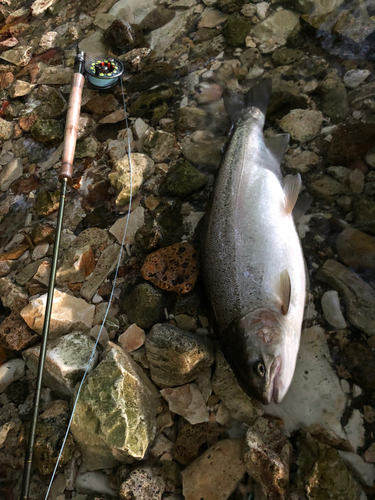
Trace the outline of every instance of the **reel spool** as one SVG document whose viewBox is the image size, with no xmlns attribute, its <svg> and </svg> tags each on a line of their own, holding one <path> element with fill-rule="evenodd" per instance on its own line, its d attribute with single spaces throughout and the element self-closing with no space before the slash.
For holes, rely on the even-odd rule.
<svg viewBox="0 0 375 500">
<path fill-rule="evenodd" d="M 87 80 L 93 87 L 103 89 L 108 89 L 116 85 L 120 80 L 124 71 L 124 65 L 120 60 L 110 57 L 104 57 L 102 58 L 98 57 L 89 59 L 86 63 L 85 70 L 85 75 Z"/>
</svg>

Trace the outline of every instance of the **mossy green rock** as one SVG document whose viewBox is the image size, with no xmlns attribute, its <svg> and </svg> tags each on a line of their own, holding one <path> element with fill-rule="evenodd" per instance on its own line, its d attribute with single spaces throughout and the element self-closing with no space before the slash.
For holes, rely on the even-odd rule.
<svg viewBox="0 0 375 500">
<path fill-rule="evenodd" d="M 159 204 L 145 223 L 137 232 L 135 236 L 135 241 L 144 250 L 149 251 L 161 247 L 168 246 L 180 241 L 184 231 L 183 226 L 183 222 L 181 212 L 181 201 L 177 198 L 164 198 Z"/>
<path fill-rule="evenodd" d="M 96 156 L 98 148 L 98 142 L 94 137 L 90 136 L 77 143 L 74 157 L 79 159 L 82 158 L 89 157 L 93 158 Z"/>
<path fill-rule="evenodd" d="M 141 328 L 149 328 L 163 319 L 164 314 L 163 303 L 163 296 L 160 290 L 147 283 L 143 283 L 136 286 L 132 293 L 125 298 L 124 303 L 124 309 L 131 323 L 136 323 Z"/>
<path fill-rule="evenodd" d="M 149 445 L 155 437 L 156 419 L 156 413 L 158 405 L 158 392 L 144 372 L 122 348 L 109 342 L 104 354 L 104 359 L 87 378 L 83 385 L 74 416 L 71 429 L 75 440 L 81 448 L 86 466 L 91 470 L 110 467 L 122 462 L 142 459 Z"/>
<path fill-rule="evenodd" d="M 37 114 L 41 118 L 47 119 L 56 118 L 62 116 L 67 109 L 67 103 L 61 92 L 54 88 L 46 85 L 42 85 L 32 92 L 26 106 L 26 114 Z"/>
<path fill-rule="evenodd" d="M 251 25 L 248 20 L 239 14 L 236 13 L 231 15 L 228 19 L 226 27 L 224 31 L 225 37 L 229 45 L 236 47 L 243 45 L 245 42 L 246 38 L 249 34 Z"/>
<path fill-rule="evenodd" d="M 176 196 L 183 199 L 203 187 L 207 182 L 207 177 L 202 173 L 188 161 L 179 163 L 170 169 L 163 181 L 160 187 L 161 194 L 166 195 Z"/>
<path fill-rule="evenodd" d="M 249 3 L 245 0 L 218 0 L 218 3 L 219 9 L 223 11 L 228 13 L 239 12 L 242 8 L 245 3 Z"/>
<path fill-rule="evenodd" d="M 325 444 L 319 442 L 308 433 L 301 437 L 300 453 L 297 461 L 299 468 L 297 476 L 298 488 L 303 491 L 308 500 L 324 500 L 328 499 L 335 500 L 358 500 L 361 494 L 361 490 L 344 464 L 337 450 Z"/>
<path fill-rule="evenodd" d="M 54 211 L 58 209 L 59 204 L 60 192 L 58 191 L 51 192 L 47 191 L 41 191 L 37 196 L 35 204 L 36 212 L 39 217 L 43 217 L 48 215 Z"/>
<path fill-rule="evenodd" d="M 212 365 L 214 358 L 213 346 L 208 338 L 198 334 L 184 331 L 170 324 L 155 324 L 147 336 L 145 346 L 150 368 L 151 378 L 158 386 L 163 388 L 183 385 L 194 380 L 202 370 Z"/>
<path fill-rule="evenodd" d="M 58 400 L 50 404 L 44 413 L 40 415 L 36 431 L 36 437 L 34 451 L 35 463 L 39 473 L 43 475 L 47 475 L 52 473 L 54 469 L 60 450 L 62 440 L 65 434 L 70 415 L 69 405 L 66 401 Z M 61 465 L 67 464 L 72 457 L 75 449 L 75 444 L 72 436 L 69 432 L 60 460 Z"/>
<path fill-rule="evenodd" d="M 39 118 L 32 126 L 30 130 L 31 134 L 34 139 L 43 143 L 57 143 L 63 140 L 64 134 L 64 125 L 62 121 L 51 119 L 45 119 Z"/>
<path fill-rule="evenodd" d="M 168 110 L 169 106 L 178 91 L 176 88 L 169 86 L 161 86 L 160 88 L 151 91 L 145 92 L 135 101 L 131 105 L 129 109 L 130 115 L 135 117 L 160 119 Z"/>
</svg>

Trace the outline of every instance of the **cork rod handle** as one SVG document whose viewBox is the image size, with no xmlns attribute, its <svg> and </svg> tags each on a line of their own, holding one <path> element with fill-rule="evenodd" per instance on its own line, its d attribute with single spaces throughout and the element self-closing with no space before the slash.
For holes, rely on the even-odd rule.
<svg viewBox="0 0 375 500">
<path fill-rule="evenodd" d="M 73 174 L 73 163 L 78 131 L 78 126 L 84 81 L 84 76 L 80 73 L 74 73 L 72 77 L 72 85 L 67 113 L 62 160 L 62 165 L 61 172 L 59 176 L 59 181 L 61 181 L 65 178 L 71 181 Z"/>
</svg>

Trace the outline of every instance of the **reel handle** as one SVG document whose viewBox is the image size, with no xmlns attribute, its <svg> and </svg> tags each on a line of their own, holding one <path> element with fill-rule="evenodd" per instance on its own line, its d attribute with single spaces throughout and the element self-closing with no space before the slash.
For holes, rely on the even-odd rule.
<svg viewBox="0 0 375 500">
<path fill-rule="evenodd" d="M 72 81 L 72 86 L 69 100 L 66 123 L 65 130 L 61 172 L 59 176 L 60 183 L 65 178 L 71 181 L 73 174 L 73 162 L 76 145 L 82 96 L 82 92 L 85 80 L 83 75 L 77 72 L 73 74 Z"/>
</svg>

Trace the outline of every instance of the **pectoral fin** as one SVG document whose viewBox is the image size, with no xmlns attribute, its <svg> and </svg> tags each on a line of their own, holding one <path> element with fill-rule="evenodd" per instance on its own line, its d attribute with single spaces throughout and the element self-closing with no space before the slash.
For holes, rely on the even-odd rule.
<svg viewBox="0 0 375 500">
<path fill-rule="evenodd" d="M 285 200 L 285 209 L 287 213 L 291 213 L 296 203 L 301 187 L 302 183 L 300 173 L 293 176 L 289 176 L 285 178 L 284 188 Z"/>
<path fill-rule="evenodd" d="M 283 315 L 285 315 L 288 313 L 290 301 L 291 293 L 291 284 L 289 274 L 287 270 L 283 270 L 278 277 L 276 281 L 276 292 L 278 299 L 280 303 L 280 308 Z"/>
</svg>

